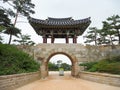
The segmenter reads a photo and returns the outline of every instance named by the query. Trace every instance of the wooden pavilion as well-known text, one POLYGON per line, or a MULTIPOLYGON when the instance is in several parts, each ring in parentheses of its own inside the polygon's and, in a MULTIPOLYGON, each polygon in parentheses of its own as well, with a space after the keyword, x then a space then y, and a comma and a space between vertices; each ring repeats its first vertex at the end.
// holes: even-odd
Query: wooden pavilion
POLYGON ((47 43, 47 38, 51 38, 51 43, 54 43, 55 38, 64 38, 66 39, 66 43, 69 43, 69 38, 72 38, 73 39, 73 43, 77 43, 77 37, 83 34, 83 33, 90 24, 91 22, 90 17, 88 18, 83 19, 79 20, 75 20, 71 17, 65 18, 53 18, 47 17, 49 18, 45 20, 37 19, 30 17, 29 18, 29 22, 36 32, 37 34, 43 37, 43 43, 47 43))

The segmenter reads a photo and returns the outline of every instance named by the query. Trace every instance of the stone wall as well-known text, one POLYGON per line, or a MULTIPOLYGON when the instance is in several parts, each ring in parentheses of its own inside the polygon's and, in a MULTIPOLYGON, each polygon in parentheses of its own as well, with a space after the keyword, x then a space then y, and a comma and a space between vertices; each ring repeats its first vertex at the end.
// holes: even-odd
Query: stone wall
POLYGON ((47 76, 48 76, 48 63, 51 57, 57 54, 61 54, 65 55, 71 60, 72 64, 72 68, 71 73, 72 71, 72 76, 76 76, 78 75, 80 70, 83 70, 83 67, 80 67, 79 64, 85 62, 98 61, 106 57, 111 57, 113 55, 120 55, 120 46, 114 46, 114 48, 110 46, 92 46, 88 45, 84 46, 80 44, 50 44, 42 43, 44 44, 39 44, 35 46, 31 47, 26 47, 28 46, 23 47, 19 47, 21 48, 26 52, 33 56, 35 60, 41 63, 40 72, 41 70, 41 77, 44 78, 47 76))
POLYGON ((40 79, 40 72, 35 72, 31 73, 26 73, 20 74, 8 75, 0 76, 0 90, 14 90, 14 89, 26 84, 36 80, 40 79))
POLYGON ((103 73, 94 73, 81 71, 79 74, 79 77, 82 79, 93 81, 99 83, 111 85, 115 86, 119 86, 120 88, 120 75, 107 74, 103 73))
POLYGON ((92 45, 94 46, 88 45, 84 46, 80 44, 39 44, 37 45, 32 47, 28 46, 18 46, 19 48, 24 50, 26 52, 33 56, 35 59, 39 61, 38 58, 42 60, 43 59, 46 57, 50 57, 48 55, 53 52, 61 52, 70 53, 70 54, 75 56, 78 62, 82 62, 91 61, 99 60, 108 56, 116 55, 120 55, 120 45, 116 46, 115 45, 113 49, 111 46, 96 46, 92 45))
POLYGON ((86 47, 85 45, 86 51, 86 61, 93 61, 100 60, 104 58, 113 56, 114 55, 120 55, 120 45, 116 46, 115 45, 113 49, 111 46, 93 46, 87 45, 86 47))

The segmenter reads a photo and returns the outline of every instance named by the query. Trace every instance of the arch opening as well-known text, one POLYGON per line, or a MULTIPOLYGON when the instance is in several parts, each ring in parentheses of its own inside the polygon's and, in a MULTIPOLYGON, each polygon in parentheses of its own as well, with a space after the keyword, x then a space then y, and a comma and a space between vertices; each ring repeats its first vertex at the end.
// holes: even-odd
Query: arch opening
POLYGON ((74 55, 74 54, 67 52, 64 50, 61 51, 60 49, 61 52, 57 51, 59 50, 54 50, 52 51, 51 51, 47 53, 46 52, 46 57, 42 59, 44 60, 41 61, 40 72, 41 70, 41 77, 44 78, 48 76, 49 74, 48 64, 51 58, 56 55, 59 54, 65 55, 65 56, 69 58, 69 60, 71 63, 71 76, 77 77, 77 76, 79 72, 79 67, 77 59, 74 55))
POLYGON ((69 57, 63 54, 57 54, 53 55, 49 60, 48 65, 48 75, 50 75, 52 71, 52 74, 54 72, 58 74, 59 73, 59 69, 63 69, 65 73, 64 74, 66 73, 69 74, 71 73, 71 69, 72 63, 69 57))
POLYGON ((70 64, 71 64, 71 75, 74 76, 75 76, 76 71, 75 73, 76 69, 76 62, 77 62, 75 58, 72 57, 72 55, 70 55, 64 52, 55 52, 51 54, 50 54, 48 58, 46 58, 46 72, 48 77, 49 73, 48 64, 50 60, 53 56, 61 54, 62 55, 63 55, 69 59, 70 60, 68 60, 70 64), (70 63, 70 62, 71 62, 72 63, 70 63))
POLYGON ((57 64, 57 61, 60 60, 63 62, 61 63, 66 63, 70 65, 73 63, 71 62, 70 58, 63 54, 55 54, 57 55, 53 55, 50 59, 49 62, 57 64))

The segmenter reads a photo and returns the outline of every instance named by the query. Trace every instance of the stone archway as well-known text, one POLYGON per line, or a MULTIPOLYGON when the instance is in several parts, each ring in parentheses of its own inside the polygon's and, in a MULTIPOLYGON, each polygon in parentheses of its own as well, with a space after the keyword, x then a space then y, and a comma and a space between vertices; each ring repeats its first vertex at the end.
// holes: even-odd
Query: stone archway
MULTIPOLYGON (((76 61, 72 59, 72 57, 67 54, 63 52, 59 52, 51 54, 51 57, 50 55, 47 61, 47 65, 48 67, 48 63, 52 57, 59 54, 64 55, 68 57, 72 64, 71 71, 71 75, 74 76, 74 70, 75 72, 74 67, 76 65, 74 65, 76 61)), ((48 68, 47 66, 47 70, 48 72, 48 68)))
POLYGON ((71 54, 65 51, 57 52, 59 51, 55 51, 50 53, 46 56, 47 57, 43 59, 45 60, 42 60, 40 69, 41 71, 41 77, 44 78, 48 76, 48 63, 51 57, 53 57, 53 56, 58 54, 62 54, 66 56, 70 59, 72 64, 71 75, 73 76, 77 76, 79 71, 78 68, 79 70, 78 62, 76 58, 74 58, 76 57, 71 54))
POLYGON ((35 59, 41 62, 40 70, 41 72, 41 78, 44 78, 48 76, 48 63, 51 57, 57 54, 62 54, 66 56, 71 60, 72 64, 72 76, 77 76, 81 68, 79 67, 79 63, 83 62, 87 60, 86 56, 88 56, 85 54, 88 54, 84 51, 86 51, 85 47, 79 44, 40 44, 34 47, 34 55, 35 59))

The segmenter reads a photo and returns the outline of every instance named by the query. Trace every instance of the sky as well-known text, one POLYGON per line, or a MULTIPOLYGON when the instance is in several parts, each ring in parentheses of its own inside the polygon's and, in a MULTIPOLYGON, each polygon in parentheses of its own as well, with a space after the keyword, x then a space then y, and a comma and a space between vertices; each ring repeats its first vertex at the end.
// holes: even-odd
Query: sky
POLYGON ((58 55, 53 55, 55 56, 51 57, 50 62, 57 64, 57 61, 60 60, 63 62, 61 63, 66 63, 70 65, 72 65, 71 61, 67 56, 60 54, 56 54, 58 55))
MULTIPOLYGON (((31 15, 31 17, 39 19, 47 19, 49 17, 59 18, 72 17, 74 19, 83 19, 89 17, 91 17, 91 20, 92 22, 89 27, 94 27, 101 28, 102 26, 102 21, 106 20, 107 17, 118 14, 119 16, 120 14, 120 0, 32 0, 32 4, 33 2, 35 5, 35 9, 34 7, 35 14, 31 15)), ((42 43, 42 37, 37 35, 33 28, 30 25, 25 17, 20 16, 18 19, 18 24, 17 22, 16 27, 20 28, 21 29, 23 34, 27 34, 31 35, 31 39, 37 43, 35 44, 42 43), (22 20, 22 24, 21 22, 22 20), (26 23, 23 23, 24 22, 26 23)), ((78 37, 78 43, 84 44, 84 40, 83 37, 86 33, 88 31, 88 27, 87 29, 83 35, 78 37)), ((63 39, 58 39, 54 41, 56 42, 54 43, 65 43, 65 40, 63 39)), ((4 7, 7 7, 8 5, 9 4, 4 4, 4 7)), ((8 42, 7 38, 5 36, 6 42, 8 42)), ((72 42, 71 38, 70 40, 70 44, 72 42)), ((48 43, 50 43, 50 40, 48 40, 48 43)), ((13 21, 15 20, 13 19, 12 19, 13 21)))
MULTIPOLYGON (((31 17, 39 19, 47 19, 48 17, 61 18, 71 17, 76 20, 79 19, 83 19, 89 17, 91 17, 91 20, 92 22, 89 27, 94 27, 101 28, 102 26, 102 21, 106 20, 106 18, 116 14, 120 15, 120 0, 32 0, 32 4, 33 2, 35 5, 35 9, 34 7, 35 14, 31 15, 31 17)), ((20 17, 18 18, 18 22, 15 26, 21 29, 23 34, 26 34, 31 35, 31 38, 36 44, 41 43, 42 43, 42 37, 37 35, 33 28, 30 25, 25 17, 20 17), (21 21, 26 22, 24 23, 20 23, 21 21)), ((89 29, 87 28, 83 35, 78 37, 78 41, 77 42, 81 44, 84 44, 84 39, 83 37, 89 29)), ((65 40, 63 39, 59 39, 55 40, 55 43, 65 43, 65 40)), ((6 36, 4 36, 6 42, 8 42, 8 37, 6 36)), ((3 5, 5 7, 9 6, 6 4, 0 4, 3 5)), ((50 41, 51 40, 48 40, 48 44, 50 41)), ((70 40, 70 44, 72 41, 73 40, 70 40)))

